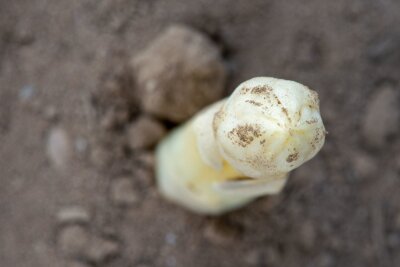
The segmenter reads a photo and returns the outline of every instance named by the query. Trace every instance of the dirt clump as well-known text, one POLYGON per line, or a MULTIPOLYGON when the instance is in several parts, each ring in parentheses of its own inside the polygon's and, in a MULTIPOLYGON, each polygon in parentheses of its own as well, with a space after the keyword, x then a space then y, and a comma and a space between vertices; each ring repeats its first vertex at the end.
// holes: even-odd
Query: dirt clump
POLYGON ((224 90, 227 73, 218 47, 214 44, 203 34, 189 27, 180 25, 176 25, 168 28, 162 33, 143 51, 133 58, 132 64, 137 81, 141 97, 141 105, 144 111, 174 122, 181 122, 189 118, 202 108, 209 104, 214 102, 222 97, 224 90))
POLYGON ((362 129, 365 140, 369 146, 378 148, 384 146, 389 140, 387 139, 400 131, 400 95, 394 86, 390 84, 384 84, 372 95, 367 107, 363 120, 362 129))
POLYGON ((140 117, 133 122, 133 123, 128 126, 127 132, 129 145, 131 149, 135 149, 148 148, 153 146, 165 135, 166 131, 165 127, 158 121, 147 116, 140 116, 140 117))
POLYGON ((110 238, 107 238, 91 232, 87 227, 76 224, 67 225, 60 230, 57 243, 60 251, 65 257, 84 262, 88 262, 97 264, 102 263, 119 254, 120 247, 117 241, 110 238))
POLYGON ((136 203, 140 200, 138 194, 135 189, 134 185, 132 181, 129 177, 121 177, 115 179, 111 181, 110 194, 111 200, 117 205, 124 206, 128 206, 136 203))

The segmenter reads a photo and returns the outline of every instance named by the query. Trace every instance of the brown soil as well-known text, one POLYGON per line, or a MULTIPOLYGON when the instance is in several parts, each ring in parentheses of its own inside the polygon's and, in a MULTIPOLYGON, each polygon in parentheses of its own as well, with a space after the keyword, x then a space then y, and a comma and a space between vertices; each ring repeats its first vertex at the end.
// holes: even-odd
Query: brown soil
MULTIPOLYGON (((157 1, 105 0, 67 1, 31 0, 0 1, 0 266, 113 266, 117 267, 146 266, 286 266, 342 266, 400 266, 400 106, 399 101, 400 71, 400 0, 277 1, 179 0, 157 1), (221 49, 230 73, 226 92, 232 91, 240 82, 255 76, 270 76, 298 81, 317 91, 320 97, 322 115, 328 134, 325 146, 315 158, 292 173, 290 181, 281 195, 261 199, 238 211, 216 218, 195 215, 162 199, 157 192, 152 173, 154 163, 151 150, 133 150, 125 131, 140 115, 137 94, 129 95, 134 83, 129 75, 129 61, 171 23, 186 24, 208 35, 221 49)), ((162 121, 168 129, 174 125, 170 122, 162 121)), ((165 127, 154 122, 156 130, 165 127)))

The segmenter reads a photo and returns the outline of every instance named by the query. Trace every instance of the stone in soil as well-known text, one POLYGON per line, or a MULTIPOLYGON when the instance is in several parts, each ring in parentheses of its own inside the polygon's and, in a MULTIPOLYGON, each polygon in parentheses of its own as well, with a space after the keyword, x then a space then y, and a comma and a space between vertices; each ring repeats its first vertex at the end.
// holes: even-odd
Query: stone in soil
POLYGON ((107 130, 111 130, 116 128, 121 125, 126 124, 129 119, 129 112, 127 109, 119 108, 121 109, 114 108, 110 108, 112 109, 107 110, 103 117, 101 118, 100 123, 100 127, 103 129, 107 130))
POLYGON ((78 137, 75 141, 75 146, 74 146, 76 151, 79 153, 85 153, 87 150, 88 146, 88 142, 86 138, 82 137, 78 137))
POLYGON ((65 256, 73 258, 81 258, 85 256, 85 252, 89 244, 90 240, 90 236, 86 228, 78 225, 70 225, 63 228, 60 232, 58 236, 58 245, 59 249, 65 256))
POLYGON ((139 165, 145 168, 150 169, 154 169, 155 163, 155 159, 154 152, 150 151, 142 151, 137 154, 135 154, 134 159, 138 164, 139 165))
POLYGON ((120 205, 131 205, 138 202, 139 201, 139 197, 137 192, 134 187, 134 185, 132 181, 129 177, 122 177, 116 179, 111 182, 110 195, 111 199, 115 204, 120 205))
POLYGON ((110 151, 108 151, 105 147, 100 144, 95 144, 91 150, 90 157, 91 163, 95 166, 99 168, 105 167, 106 166, 111 162, 112 158, 110 151))
POLYGON ((128 131, 128 140, 130 148, 135 150, 136 149, 148 148, 153 146, 166 134, 166 130, 162 124, 156 120, 151 118, 147 116, 141 116, 129 126, 128 131))
POLYGON ((115 241, 110 239, 106 239, 98 236, 93 236, 89 245, 86 251, 86 256, 88 260, 92 262, 99 263, 103 262, 118 255, 120 252, 120 247, 119 243, 115 241))
POLYGON ((214 43, 201 33, 193 29, 186 26, 176 25, 168 28, 155 39, 148 47, 132 60, 132 64, 141 98, 141 104, 144 111, 176 123, 181 122, 189 118, 202 108, 220 99, 223 94, 227 73, 218 48, 214 43))
POLYGON ((244 262, 249 265, 252 266, 258 266, 262 261, 262 256, 260 251, 258 250, 253 250, 244 255, 244 262))
POLYGON ((50 130, 47 141, 47 154, 51 163, 55 168, 60 169, 65 169, 68 165, 71 160, 72 156, 72 150, 71 141, 67 132, 63 128, 59 127, 55 127, 50 130))
POLYGON ((208 222, 204 229, 203 233, 205 238, 212 243, 218 245, 225 245, 229 244, 233 242, 238 238, 239 234, 239 229, 221 220, 213 220, 209 222, 208 222))
POLYGON ((56 121, 58 119, 59 115, 57 110, 55 106, 51 105, 46 107, 45 107, 43 111, 42 112, 45 119, 49 121, 56 121))
POLYGON ((85 227, 76 224, 74 225, 68 225, 62 228, 58 236, 58 242, 57 242, 59 250, 68 258, 69 258, 84 262, 90 262, 98 264, 118 255, 120 251, 120 246, 117 241, 99 236, 92 233, 85 227))
POLYGON ((388 141, 388 137, 389 137, 395 134, 399 131, 400 123, 400 106, 398 93, 393 86, 387 84, 378 88, 377 92, 373 94, 367 106, 365 114, 362 123, 362 133, 367 144, 372 147, 377 148, 384 146, 388 141))
POLYGON ((355 175, 359 178, 365 178, 369 176, 374 174, 377 170, 377 163, 374 158, 369 155, 365 153, 359 152, 360 153, 355 153, 352 157, 352 165, 355 172, 355 175))
POLYGON ((138 109, 138 105, 136 101, 137 94, 132 79, 132 70, 119 62, 115 62, 112 61, 108 63, 114 68, 106 68, 104 71, 104 75, 101 76, 97 90, 93 92, 91 101, 96 111, 99 121, 99 125, 102 130, 112 131, 124 126, 130 120, 132 116, 136 114, 138 109))
POLYGON ((24 102, 26 102, 30 100, 34 95, 36 90, 34 86, 30 85, 26 85, 22 87, 19 92, 19 99, 24 102))
POLYGON ((307 249, 311 249, 314 247, 316 239, 316 233, 314 225, 309 221, 305 221, 301 224, 300 229, 300 231, 299 232, 302 246, 307 249))
POLYGON ((154 182, 154 174, 152 170, 151 169, 137 168, 133 171, 133 179, 142 187, 150 187, 154 182))
POLYGON ((83 208, 78 206, 73 206, 69 207, 66 207, 62 209, 58 212, 57 217, 58 222, 63 223, 85 223, 89 222, 90 218, 90 216, 88 212, 83 208))

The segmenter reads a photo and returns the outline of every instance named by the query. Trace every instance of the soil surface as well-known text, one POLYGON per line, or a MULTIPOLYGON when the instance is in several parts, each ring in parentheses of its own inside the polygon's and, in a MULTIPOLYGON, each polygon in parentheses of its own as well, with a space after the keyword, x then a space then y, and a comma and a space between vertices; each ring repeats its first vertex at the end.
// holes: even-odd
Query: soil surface
POLYGON ((299 266, 332 267, 400 266, 400 15, 400 0, 275 1, 156 0, 142 1, 120 0, 53 1, 48 0, 0 1, 0 266, 104 267, 189 266, 274 266, 295 267, 299 266), (270 76, 298 81, 317 91, 320 98, 322 116, 328 133, 325 146, 316 157, 292 173, 290 181, 281 194, 260 199, 240 210, 218 217, 196 215, 166 201, 157 192, 153 175, 154 162, 153 149, 157 141, 177 123, 143 112, 131 62, 170 25, 178 23, 190 27, 205 35, 221 52, 227 73, 225 96, 241 82, 254 76, 270 76))

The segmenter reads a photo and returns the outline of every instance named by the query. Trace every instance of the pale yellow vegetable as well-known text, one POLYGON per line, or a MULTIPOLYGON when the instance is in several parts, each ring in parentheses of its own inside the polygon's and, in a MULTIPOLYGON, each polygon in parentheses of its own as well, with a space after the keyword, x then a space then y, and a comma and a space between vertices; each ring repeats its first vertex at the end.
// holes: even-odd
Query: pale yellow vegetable
POLYGON ((156 176, 160 190, 165 197, 198 213, 211 214, 219 214, 244 205, 259 196, 279 193, 285 185, 289 172, 315 156, 324 144, 325 136, 325 129, 319 111, 319 102, 317 93, 296 82, 266 77, 257 77, 240 84, 230 96, 206 108, 185 124, 176 129, 158 145, 156 155, 156 176))

